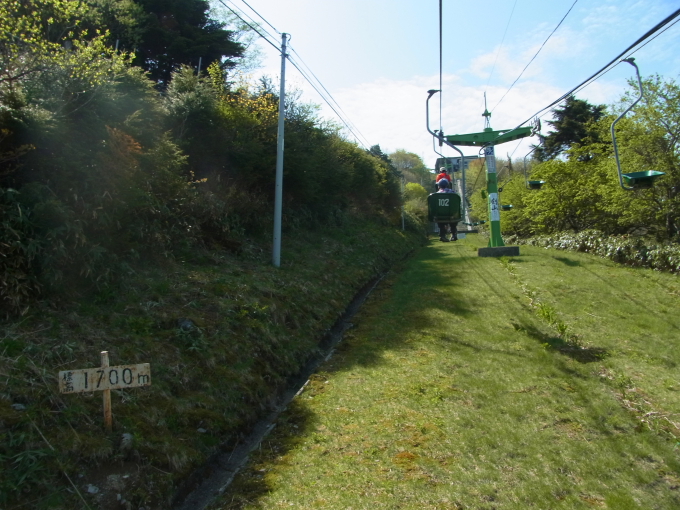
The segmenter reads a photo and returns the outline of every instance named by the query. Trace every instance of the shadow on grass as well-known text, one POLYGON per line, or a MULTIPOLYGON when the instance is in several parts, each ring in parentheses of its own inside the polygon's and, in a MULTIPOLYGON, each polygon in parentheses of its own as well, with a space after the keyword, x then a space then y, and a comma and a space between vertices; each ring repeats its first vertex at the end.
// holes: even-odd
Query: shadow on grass
MULTIPOLYGON (((257 503, 257 501, 275 489, 273 485, 267 479, 268 472, 286 468, 287 464, 286 454, 302 445, 303 441, 317 428, 318 418, 301 399, 294 399, 280 416, 273 430, 250 455, 249 461, 234 480, 222 501, 218 506, 210 506, 209 509, 230 510, 239 510, 257 503)), ((307 397, 311 390, 306 390, 307 397)), ((314 388, 310 392, 314 394, 314 388)))
MULTIPOLYGON (((326 376, 338 372, 351 370, 355 366, 368 366, 382 363, 384 351, 413 351, 412 340, 429 336, 438 342, 492 356, 527 357, 522 352, 500 349, 490 343, 478 344, 460 339, 454 334, 444 334, 435 327, 437 320, 453 320, 462 325, 468 320, 479 319, 485 298, 472 296, 466 291, 471 273, 482 280, 482 296, 492 293, 505 300, 511 289, 500 286, 477 259, 476 254, 466 245, 457 246, 431 244, 423 249, 400 270, 398 287, 400 292, 392 292, 395 280, 387 280, 375 289, 364 305, 365 316, 359 315, 349 321, 361 324, 364 319, 384 321, 389 327, 371 333, 373 342, 355 341, 352 329, 346 332, 343 340, 336 348, 333 366, 322 367, 326 376)), ((324 391, 324 377, 316 374, 311 377, 303 393, 293 400, 284 413, 280 415, 272 432, 251 455, 250 461, 236 478, 216 508, 234 510, 256 505, 261 498, 276 488, 268 479, 267 470, 285 469, 287 454, 300 446, 303 440, 314 439, 319 418, 306 404, 306 400, 324 391)))
POLYGON ((580 267, 581 265, 580 261, 575 261, 565 257, 559 257, 553 256, 554 259, 568 266, 573 267, 580 267))
POLYGON ((445 336, 439 336, 438 339, 447 343, 476 351, 481 354, 486 353, 496 353, 514 357, 525 358, 528 356, 520 352, 494 348, 487 345, 482 346, 473 344, 472 343, 457 339, 453 337, 445 336))
MULTIPOLYGON (((382 364, 385 351, 405 353, 410 356, 424 338, 449 346, 451 351, 473 351, 475 356, 498 357, 516 364, 522 358, 529 358, 531 353, 511 349, 506 342, 495 343, 493 339, 461 338, 454 328, 449 334, 437 328, 437 320, 451 320, 460 328, 468 328, 468 320, 484 324, 485 319, 482 310, 488 309, 489 301, 500 304, 510 316, 526 316, 525 324, 512 325, 541 344, 582 363, 599 361, 608 354, 604 349, 582 349, 569 344, 562 339, 549 336, 530 324, 532 312, 518 300, 511 298, 518 293, 509 280, 496 279, 487 259, 479 259, 468 245, 445 245, 431 244, 423 249, 401 269, 397 280, 385 280, 371 295, 356 318, 351 320, 363 330, 356 337, 351 329, 345 333, 344 339, 337 347, 332 363, 322 367, 324 375, 318 374, 312 376, 304 392, 294 399, 278 420, 274 430, 251 455, 251 461, 235 480, 218 508, 233 510, 262 505, 261 499, 276 489, 276 476, 270 473, 288 469, 288 455, 303 445, 312 448, 324 448, 316 439, 320 419, 306 402, 325 390, 324 379, 334 373, 351 371, 353 367, 382 364), (381 321, 381 327, 364 329, 362 322, 371 323, 381 321)), ((561 362, 559 368, 576 379, 583 376, 561 362)), ((488 333, 489 338, 498 338, 497 334, 488 333)), ((482 326, 482 335, 488 335, 482 326)))
POLYGON ((544 333, 539 330, 534 326, 529 324, 513 322, 513 326, 516 330, 525 332, 531 338, 537 341, 541 344, 564 355, 569 357, 580 363, 587 363, 598 362, 611 355, 606 349, 597 347, 583 347, 568 341, 561 337, 551 336, 544 333))

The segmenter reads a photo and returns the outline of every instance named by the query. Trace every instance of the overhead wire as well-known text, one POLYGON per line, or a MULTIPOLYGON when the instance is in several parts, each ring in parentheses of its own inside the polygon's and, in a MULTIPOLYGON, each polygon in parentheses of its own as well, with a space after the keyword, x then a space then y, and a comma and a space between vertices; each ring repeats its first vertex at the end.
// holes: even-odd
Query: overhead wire
POLYGON ((470 194, 472 194, 476 191, 477 187, 477 184, 481 175, 485 172, 483 172, 483 167, 485 163, 483 160, 482 165, 481 165, 474 183, 471 190, 470 194))
MULTIPOLYGON (((360 145, 366 149, 369 144, 364 136, 360 132, 360 136, 354 132, 359 130, 355 126, 354 131, 350 126, 350 121, 342 116, 319 89, 307 73, 303 71, 297 63, 291 57, 289 53, 284 56, 298 71, 302 76, 332 110, 360 145)), ((276 40, 273 35, 266 30, 258 23, 242 11, 237 12, 236 10, 228 5, 222 0, 217 0, 264 40, 276 49, 279 54, 281 53, 281 47, 268 38, 276 40), (249 18, 250 22, 243 18, 245 17, 249 18), (262 34, 263 31, 269 38, 262 34)), ((341 109, 339 105, 308 66, 302 60, 298 53, 291 47, 290 49, 297 55, 300 61, 309 71, 335 104, 341 109)), ((275 31, 279 34, 282 34, 278 30, 244 0, 241 0, 266 23, 275 31)), ((233 6, 233 0, 226 0, 231 2, 233 6)))
POLYGON ((507 23, 505 29, 504 33, 495 58, 493 66, 485 87, 485 92, 488 87, 494 72, 497 61, 503 46, 504 41, 507 34, 508 29, 513 16, 514 12, 517 2, 517 0, 515 0, 507 23))
POLYGON ((256 10, 245 0, 241 0, 244 4, 250 8, 254 13, 268 25, 278 34, 281 35, 281 32, 279 31, 270 23, 256 10))
POLYGON ((626 58, 628 58, 633 55, 638 51, 645 47, 648 44, 679 22, 680 22, 680 19, 678 19, 658 33, 652 38, 648 40, 645 44, 636 49, 626 56, 626 58))
POLYGON ((439 107, 440 133, 443 129, 442 108, 443 102, 442 98, 443 92, 442 88, 443 80, 443 11, 443 4, 442 0, 439 0, 439 107))
POLYGON ((517 129, 538 116, 540 116, 576 92, 584 88, 608 72, 619 63, 621 58, 664 27, 680 15, 680 9, 678 9, 658 23, 620 53, 604 66, 588 78, 565 93, 553 102, 536 112, 513 129, 517 129))
MULTIPOLYGON (((247 14, 243 8, 240 8, 239 11, 241 15, 247 17, 250 22, 256 26, 262 31, 266 33, 272 41, 279 41, 281 37, 277 37, 273 35, 259 22, 254 19, 251 15, 247 14)), ((250 9, 258 15, 267 25, 271 26, 276 33, 280 36, 283 35, 256 11, 251 7, 250 9)), ((235 0, 225 0, 231 3, 236 8, 235 0)), ((244 0, 242 1, 248 5, 244 0)))
POLYGON ((519 80, 529 66, 535 59, 552 36, 564 21, 579 0, 575 0, 567 12, 546 39, 512 84, 511 85, 491 111, 492 113, 507 95, 513 87, 519 80))
POLYGON ((369 144, 362 134, 361 139, 355 132, 349 124, 349 121, 344 118, 336 109, 318 88, 311 79, 291 57, 287 55, 287 59, 298 71, 319 95, 345 126, 360 145, 367 149, 369 144))
MULTIPOLYGON (((255 32, 263 39, 272 46, 280 53, 281 49, 277 44, 271 41, 265 36, 256 28, 252 24, 247 21, 233 9, 229 6, 222 0, 217 0, 230 11, 238 18, 255 32)), ((273 36, 264 30, 263 31, 273 38, 273 36)), ((250 20, 257 25, 252 19, 250 20)))
POLYGON ((312 70, 304 61, 297 51, 294 48, 290 47, 290 49, 296 56, 299 61, 312 76, 325 92, 331 100, 337 107, 346 117, 348 122, 352 127, 360 135, 364 142, 369 143, 365 137, 353 122, 349 118, 346 113, 328 90, 323 84, 312 70))
POLYGON ((520 146, 523 140, 521 138, 518 143, 512 153, 510 153, 509 158, 511 160, 514 154, 520 146))

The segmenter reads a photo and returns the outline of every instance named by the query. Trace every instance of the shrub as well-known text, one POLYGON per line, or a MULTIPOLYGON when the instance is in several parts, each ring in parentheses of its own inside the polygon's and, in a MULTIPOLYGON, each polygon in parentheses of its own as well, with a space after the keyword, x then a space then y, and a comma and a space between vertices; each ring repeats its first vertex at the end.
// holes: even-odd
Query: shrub
POLYGON ((524 239, 513 236, 506 239, 508 243, 536 246, 591 253, 608 258, 619 263, 637 267, 645 267, 663 271, 680 272, 680 245, 674 244, 647 244, 643 238, 628 236, 608 236, 599 231, 589 230, 575 234, 571 233, 563 233, 547 236, 540 236, 524 239))

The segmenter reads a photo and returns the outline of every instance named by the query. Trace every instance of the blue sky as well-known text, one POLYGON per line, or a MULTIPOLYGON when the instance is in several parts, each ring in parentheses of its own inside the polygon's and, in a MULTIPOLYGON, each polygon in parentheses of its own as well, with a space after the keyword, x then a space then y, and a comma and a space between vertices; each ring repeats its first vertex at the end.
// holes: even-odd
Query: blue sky
MULTIPOLYGON (((486 91, 489 109, 494 108, 491 124, 495 129, 512 128, 597 71, 654 25, 680 7, 679 0, 580 0, 520 79, 498 106, 499 100, 572 5, 575 0, 444 0, 442 125, 446 134, 473 132, 483 129, 483 96, 486 91)), ((291 34, 291 45, 326 87, 361 134, 364 145, 379 144, 386 153, 401 148, 420 155, 430 167, 436 157, 425 124, 426 90, 439 87, 438 0, 245 0, 279 31, 291 34)), ((668 79, 677 79, 680 72, 680 22, 634 54, 643 76, 658 73, 668 79)), ((635 69, 622 63, 576 96, 594 103, 610 103, 618 101, 635 69)), ((302 100, 321 105, 321 115, 329 120, 337 117, 291 65, 287 69, 288 85, 303 90, 302 100)), ((253 72, 254 79, 263 73, 279 79, 280 59, 273 47, 261 41, 262 67, 253 72)), ((497 154, 513 153, 515 158, 523 156, 531 140, 497 147, 497 154)), ((222 1, 256 18, 243 0, 222 1)), ((439 103, 432 99, 432 127, 439 127, 439 103)), ((467 154, 476 153, 476 149, 463 151, 467 154)))

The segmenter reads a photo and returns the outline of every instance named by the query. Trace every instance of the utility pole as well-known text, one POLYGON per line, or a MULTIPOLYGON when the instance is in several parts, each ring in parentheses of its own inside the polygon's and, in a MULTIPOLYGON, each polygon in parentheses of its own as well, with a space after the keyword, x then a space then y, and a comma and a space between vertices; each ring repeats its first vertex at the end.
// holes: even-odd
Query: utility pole
POLYGON ((282 211, 283 160, 284 152, 284 131, 285 109, 285 79, 286 43, 288 34, 282 33, 281 56, 281 69, 279 102, 276 169, 275 192, 274 228, 273 237, 273 243, 272 262, 275 267, 280 267, 281 237, 282 211))

